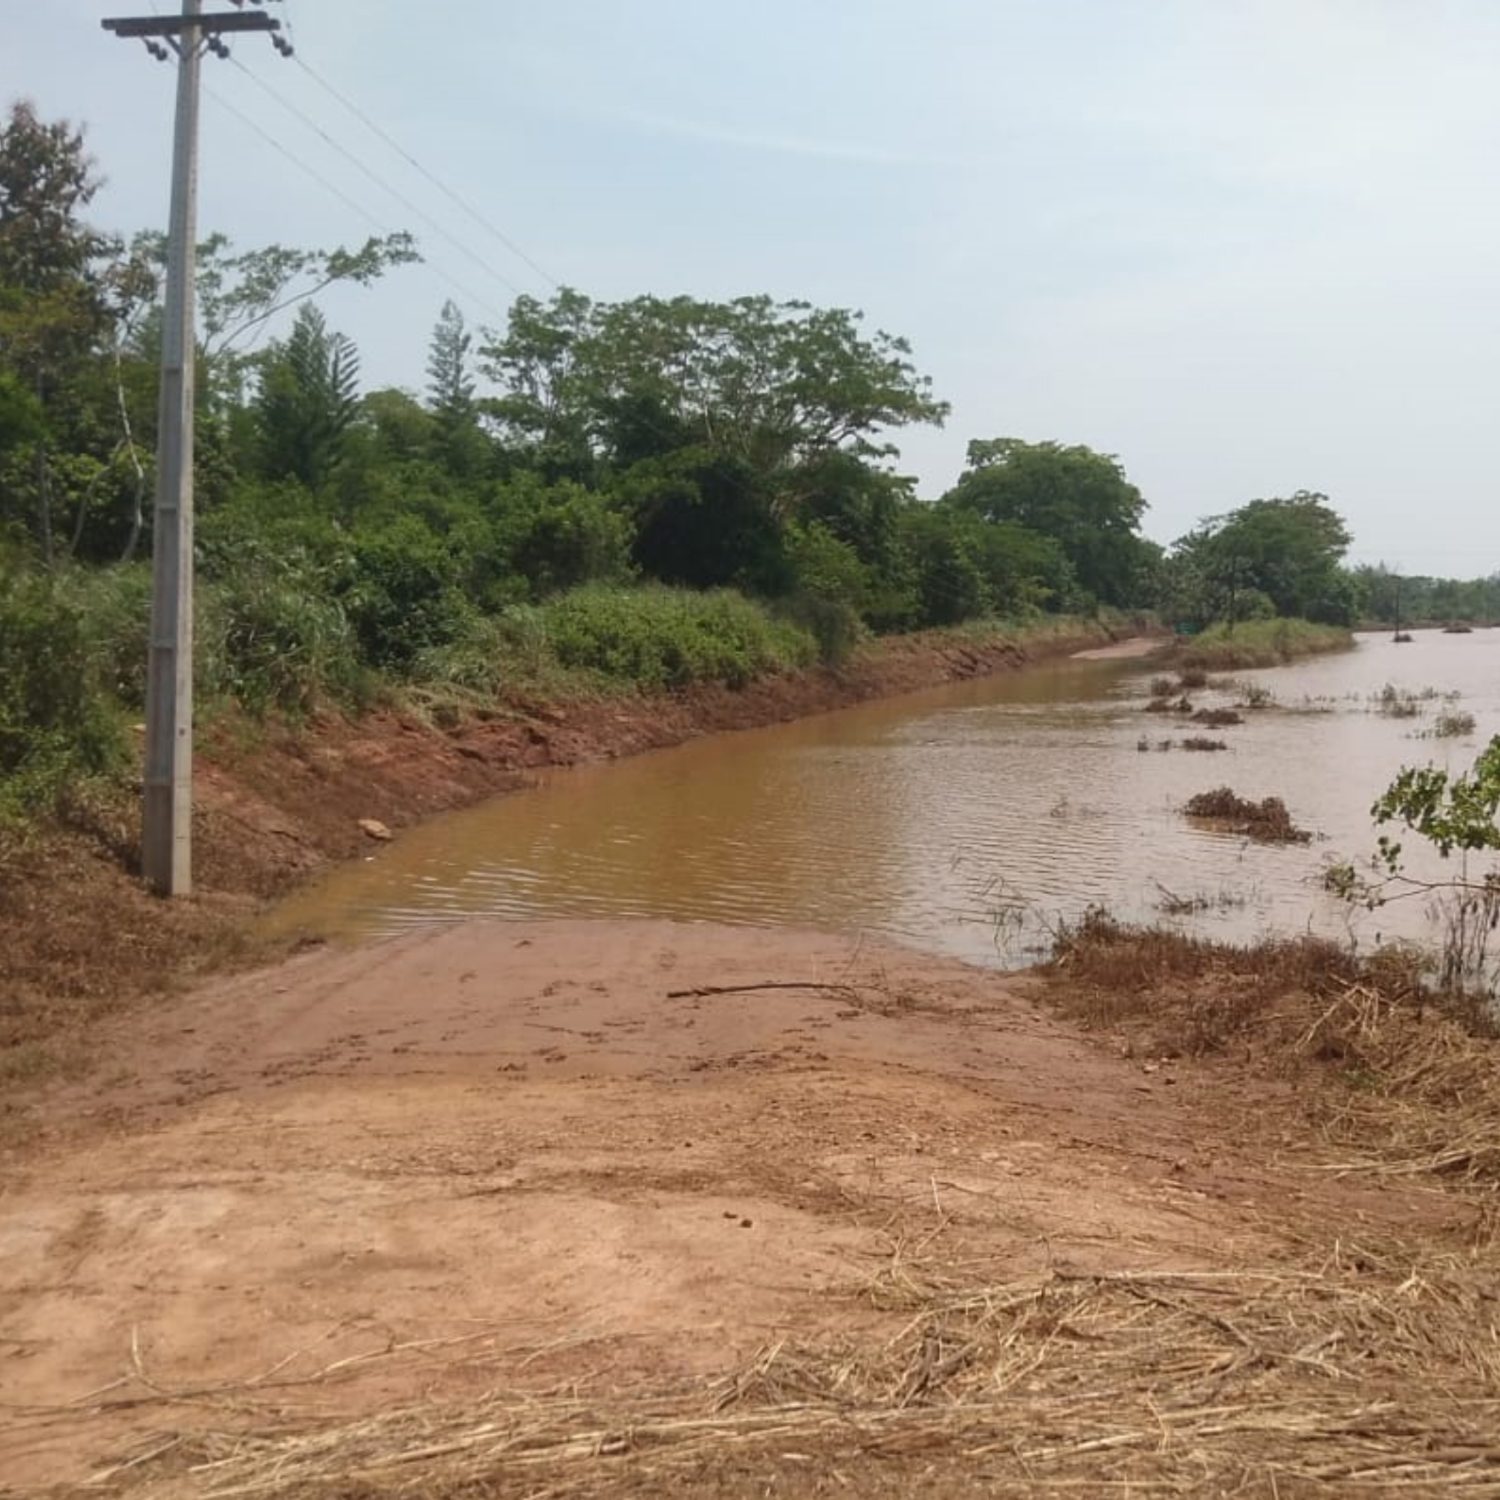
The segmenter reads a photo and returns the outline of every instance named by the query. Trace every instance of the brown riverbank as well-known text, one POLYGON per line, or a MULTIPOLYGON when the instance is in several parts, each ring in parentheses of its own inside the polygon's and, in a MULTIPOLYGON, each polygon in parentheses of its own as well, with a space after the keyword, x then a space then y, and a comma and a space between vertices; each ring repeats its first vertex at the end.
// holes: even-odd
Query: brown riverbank
POLYGON ((1301 1107, 1327 1061, 1314 1049, 1272 1085, 1232 1051, 1207 1060, 1165 1055, 1061 1019, 1041 981, 983 972, 895 948, 814 934, 661 923, 562 922, 451 927, 222 981, 112 1027, 108 1076, 51 1092, 51 1113, 70 1127, 13 1162, 0 1203, 0 1482, 19 1494, 95 1479, 89 1492, 146 1496, 781 1495, 1046 1492, 1278 1496, 1494 1494, 1499 1486, 1494 1216, 1484 1191, 1440 1166, 1413 1173, 1363 1140, 1361 1163, 1331 1153, 1301 1107))
POLYGON ((197 767, 196 896, 189 902, 166 904, 147 897, 131 871, 137 839, 135 799, 104 800, 82 812, 81 826, 0 854, 0 1080, 11 1085, 0 1109, 0 1131, 26 1105, 16 1086, 87 1063, 87 1031, 100 1015, 171 983, 257 956, 246 934, 246 918, 263 902, 330 861, 354 857, 372 846, 362 822, 397 830, 428 816, 523 786, 529 772, 673 746, 695 737, 770 724, 956 680, 1013 670, 1032 662, 1110 643, 1119 632, 1093 622, 1046 623, 1020 634, 970 628, 876 641, 845 666, 765 678, 737 691, 710 684, 662 697, 614 697, 554 704, 508 701, 444 729, 413 712, 379 711, 354 721, 331 713, 295 729, 219 723, 202 737, 197 767))

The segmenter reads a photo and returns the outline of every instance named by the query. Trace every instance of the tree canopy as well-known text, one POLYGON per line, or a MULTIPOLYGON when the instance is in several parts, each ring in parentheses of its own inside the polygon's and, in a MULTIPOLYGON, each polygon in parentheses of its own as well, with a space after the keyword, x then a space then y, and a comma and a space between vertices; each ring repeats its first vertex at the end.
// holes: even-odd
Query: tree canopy
POLYGON ((1127 477, 1118 459, 1081 445, 1066 446, 1055 442, 1030 443, 1014 438, 972 441, 968 446, 967 469, 946 497, 947 503, 993 522, 1012 523, 1054 540, 1069 563, 1080 586, 1101 602, 1119 606, 1139 601, 1142 594, 1141 570, 1149 566, 1151 555, 1138 533, 1148 503, 1127 477))
POLYGON ((1246 602, 1263 596, 1277 613, 1329 624, 1351 624, 1357 608, 1357 592, 1341 565, 1351 540, 1346 524, 1325 495, 1301 490, 1288 498, 1256 499, 1226 515, 1212 518, 1175 545, 1181 576, 1189 579, 1198 596, 1187 607, 1202 618, 1243 618, 1246 602))

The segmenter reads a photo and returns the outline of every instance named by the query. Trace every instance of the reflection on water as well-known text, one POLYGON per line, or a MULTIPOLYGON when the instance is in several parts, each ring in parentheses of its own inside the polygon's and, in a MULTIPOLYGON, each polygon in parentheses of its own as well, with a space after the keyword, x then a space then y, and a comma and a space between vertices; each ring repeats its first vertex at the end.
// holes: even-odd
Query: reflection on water
MULTIPOLYGON (((1166 893, 1210 904, 1183 924, 1232 938, 1306 929, 1344 934, 1350 915, 1320 889, 1320 873, 1330 858, 1366 856, 1374 845, 1368 806, 1403 762, 1463 766, 1500 726, 1500 631, 1453 636, 1422 632, 1410 646, 1366 636, 1357 651, 1239 677, 1269 686, 1278 704, 1220 732, 1232 748, 1216 754, 1136 748, 1195 731, 1143 710, 1151 662, 1065 662, 604 765, 547 774, 535 789, 424 824, 370 861, 343 867, 283 905, 273 922, 355 937, 470 916, 633 915, 873 930, 980 962, 1030 962, 1050 923, 1099 901, 1123 916, 1157 919, 1166 893), (1227 783, 1246 796, 1282 795, 1297 822, 1321 835, 1307 848, 1267 848, 1190 826, 1177 811, 1191 793, 1227 783), (1458 692, 1479 726, 1464 740, 1422 739, 1441 703, 1416 720, 1379 716, 1369 702, 1384 684, 1458 692)), ((1357 920, 1360 936, 1421 935, 1425 916, 1411 903, 1357 920)))

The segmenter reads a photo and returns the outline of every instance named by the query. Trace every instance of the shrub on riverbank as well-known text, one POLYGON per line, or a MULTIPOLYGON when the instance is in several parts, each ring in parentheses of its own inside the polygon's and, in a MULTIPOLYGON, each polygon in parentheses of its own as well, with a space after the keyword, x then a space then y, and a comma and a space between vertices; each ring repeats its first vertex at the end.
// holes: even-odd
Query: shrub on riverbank
POLYGON ((1208 627, 1180 649, 1179 659, 1182 666, 1210 671, 1269 667, 1285 664, 1305 656, 1344 649, 1353 645, 1353 634, 1343 627, 1313 624, 1299 618, 1242 621, 1232 626, 1221 623, 1208 627))
POLYGON ((76 608, 64 581, 48 576, 0 569, 0 823, 53 806, 69 785, 118 768, 124 761, 125 744, 121 714, 110 692, 106 665, 97 650, 88 618, 76 608))
POLYGON ((660 587, 632 589, 591 586, 554 598, 537 611, 549 648, 561 665, 648 692, 712 681, 738 688, 763 674, 809 666, 818 658, 817 645, 809 631, 774 617, 762 606, 728 589, 704 593, 660 587))

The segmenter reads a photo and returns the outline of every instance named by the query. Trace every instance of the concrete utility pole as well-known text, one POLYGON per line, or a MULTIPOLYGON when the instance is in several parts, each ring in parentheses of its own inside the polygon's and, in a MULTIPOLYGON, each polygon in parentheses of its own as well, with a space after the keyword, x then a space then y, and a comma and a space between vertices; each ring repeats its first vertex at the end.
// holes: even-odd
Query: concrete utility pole
POLYGON ((195 386, 195 266, 200 61, 205 49, 227 58, 224 33, 268 31, 277 50, 289 57, 292 49, 279 34, 280 23, 257 11, 203 14, 201 0, 184 0, 181 15, 109 19, 102 26, 120 37, 142 39, 152 55, 165 62, 173 49, 179 59, 160 382, 157 480, 152 537, 153 590, 148 649, 142 860, 143 876, 158 894, 177 897, 191 892, 192 761, 193 747, 193 477, 195 386))

